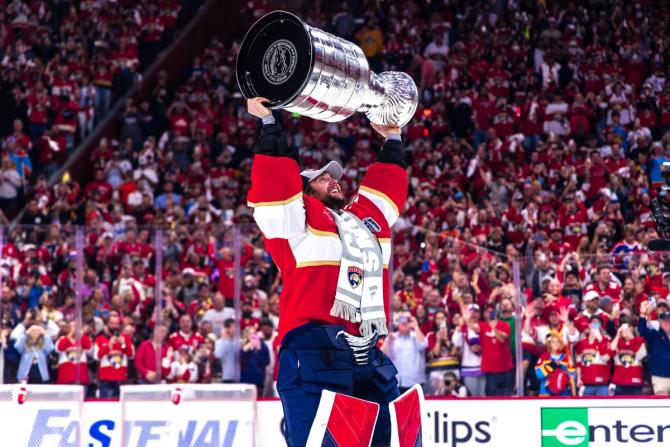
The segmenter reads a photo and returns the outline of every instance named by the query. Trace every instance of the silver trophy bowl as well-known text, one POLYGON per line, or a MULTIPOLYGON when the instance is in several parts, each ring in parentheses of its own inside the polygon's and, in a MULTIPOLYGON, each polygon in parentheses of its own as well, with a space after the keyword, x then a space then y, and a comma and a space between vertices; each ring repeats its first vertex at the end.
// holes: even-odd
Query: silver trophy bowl
POLYGON ((364 112, 372 123, 383 125, 398 125, 403 126, 409 122, 414 114, 418 103, 418 91, 413 79, 404 72, 383 72, 377 75, 371 71, 364 53, 357 45, 319 29, 309 26, 296 16, 284 11, 274 11, 259 19, 246 34, 239 51, 236 70, 238 83, 245 98, 264 97, 269 100, 269 107, 282 109, 327 122, 339 122, 358 112, 364 112))

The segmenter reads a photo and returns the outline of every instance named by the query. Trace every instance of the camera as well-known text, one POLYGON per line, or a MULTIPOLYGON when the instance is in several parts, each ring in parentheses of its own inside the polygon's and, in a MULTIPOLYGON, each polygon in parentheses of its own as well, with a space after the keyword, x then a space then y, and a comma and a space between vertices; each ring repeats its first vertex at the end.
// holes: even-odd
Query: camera
POLYGON ((661 189, 669 192, 670 188, 670 162, 665 161, 667 162, 662 162, 662 163, 660 167, 661 174, 665 182, 665 187, 664 185, 661 189))
POLYGON ((661 239, 652 240, 648 242, 647 247, 650 252, 665 252, 670 251, 670 208, 667 202, 662 198, 670 193, 670 162, 663 162, 661 165, 661 174, 665 182, 661 187, 660 195, 651 200, 651 206, 652 216, 661 239))

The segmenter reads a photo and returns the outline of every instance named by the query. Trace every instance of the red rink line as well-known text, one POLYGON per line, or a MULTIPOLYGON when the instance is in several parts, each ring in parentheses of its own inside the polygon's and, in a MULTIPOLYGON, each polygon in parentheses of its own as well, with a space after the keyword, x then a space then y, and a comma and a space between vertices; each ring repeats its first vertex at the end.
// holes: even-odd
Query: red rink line
POLYGON ((444 396, 426 396, 425 400, 443 400, 480 401, 511 401, 522 400, 535 401, 558 400, 562 401, 567 400, 640 400, 654 399, 657 400, 670 400, 670 396, 664 396, 649 395, 645 396, 555 396, 539 397, 535 396, 513 397, 471 397, 463 398, 444 396))
MULTIPOLYGON (((121 400, 118 398, 97 398, 93 397, 91 398, 85 398, 83 402, 118 402, 121 400)), ((220 400, 204 400, 201 402, 248 402, 251 400, 245 399, 224 399, 220 400)), ((140 402, 145 403, 160 402, 156 400, 138 400, 129 402, 140 402)), ((259 398, 255 401, 262 400, 275 400, 279 401, 279 398, 259 398)), ((186 402, 192 402, 191 400, 186 402)))
MULTIPOLYGON (((528 396, 520 397, 474 397, 462 398, 443 396, 425 396, 425 400, 467 401, 497 401, 536 400, 540 401, 553 400, 573 400, 577 401, 582 400, 670 400, 670 396, 665 396, 648 395, 644 396, 582 396, 570 397, 572 396, 558 397, 554 396, 550 397, 532 397, 528 396)), ((84 402, 118 402, 119 398, 85 398, 84 402)), ((255 400, 264 402, 271 401, 279 401, 279 398, 269 397, 260 397, 255 400)))

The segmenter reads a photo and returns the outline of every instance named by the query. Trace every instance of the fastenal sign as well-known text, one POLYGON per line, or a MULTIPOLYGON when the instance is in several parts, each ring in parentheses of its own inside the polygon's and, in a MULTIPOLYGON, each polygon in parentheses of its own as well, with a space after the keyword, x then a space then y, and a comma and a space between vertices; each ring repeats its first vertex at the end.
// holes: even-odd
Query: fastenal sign
MULTIPOLYGON (((629 446, 660 446, 670 444, 670 405, 652 407, 625 406, 625 404, 616 406, 545 408, 541 408, 541 447, 599 447, 624 445, 629 446)), ((664 401, 650 401, 660 403, 664 401)))

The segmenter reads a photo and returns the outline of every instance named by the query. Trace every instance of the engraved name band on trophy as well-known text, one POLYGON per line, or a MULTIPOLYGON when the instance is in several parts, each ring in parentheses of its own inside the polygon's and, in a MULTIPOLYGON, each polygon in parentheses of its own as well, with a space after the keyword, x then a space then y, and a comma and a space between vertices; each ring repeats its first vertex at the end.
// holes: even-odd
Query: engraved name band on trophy
POLYGON ((417 110, 418 96, 416 85, 408 74, 400 72, 383 72, 377 75, 371 71, 364 53, 357 45, 304 23, 301 19, 286 11, 275 11, 266 15, 256 22, 245 36, 238 54, 236 72, 240 88, 245 98, 264 97, 269 99, 269 107, 282 109, 327 122, 336 122, 344 120, 356 112, 364 112, 372 123, 383 125, 406 125, 417 110))

